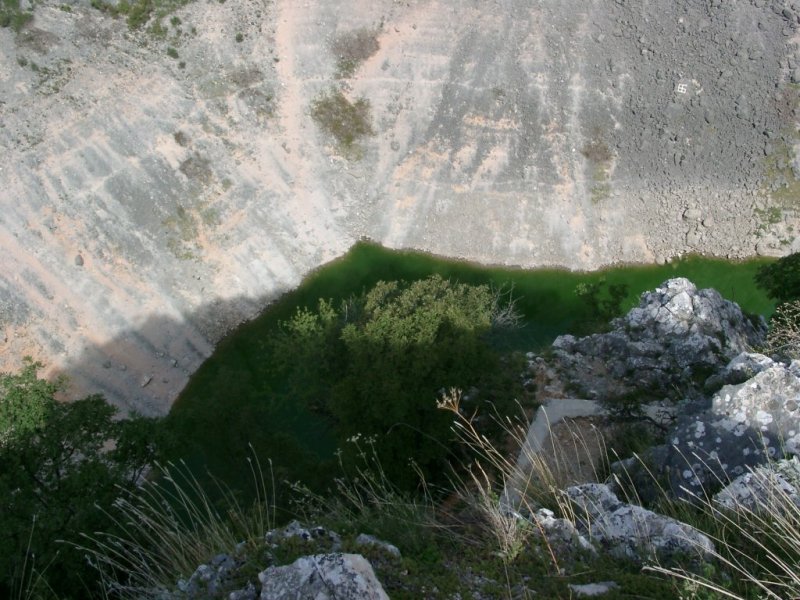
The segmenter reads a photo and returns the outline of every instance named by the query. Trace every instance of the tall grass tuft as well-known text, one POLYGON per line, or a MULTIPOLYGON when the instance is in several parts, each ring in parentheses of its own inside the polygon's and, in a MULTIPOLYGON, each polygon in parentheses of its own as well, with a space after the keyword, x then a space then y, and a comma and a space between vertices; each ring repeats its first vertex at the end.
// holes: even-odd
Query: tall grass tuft
MULTIPOLYGON (((469 472, 469 479, 457 486, 463 499, 477 508, 483 519, 487 536, 495 541, 498 554, 507 565, 525 548, 527 539, 538 529, 546 543, 546 537, 533 513, 542 508, 549 508, 560 517, 575 523, 574 507, 564 492, 565 488, 577 482, 575 464, 587 460, 591 462, 591 475, 596 482, 607 467, 602 435, 595 429, 591 439, 565 423, 572 448, 557 448, 551 434, 552 452, 543 452, 544 448, 534 448, 527 439, 527 421, 496 417, 513 449, 511 453, 504 451, 477 430, 474 423, 476 415, 466 416, 460 406, 461 390, 451 389, 443 395, 438 404, 439 408, 453 413, 456 417, 454 428, 458 437, 477 457, 469 472), (601 458, 598 464, 590 460, 594 455, 601 458)), ((553 566, 558 572, 560 562, 553 549, 545 546, 553 566)))
POLYGON ((423 555, 430 552, 435 545, 434 536, 442 532, 445 528, 438 516, 436 505, 421 473, 417 470, 420 480, 421 494, 410 494, 402 490, 391 481, 382 467, 374 446, 375 442, 372 438, 357 435, 346 441, 356 447, 359 463, 349 466, 345 465, 339 452, 339 467, 341 475, 334 480, 334 489, 324 496, 317 494, 298 484, 293 486, 296 495, 294 511, 303 522, 323 525, 342 534, 355 533, 370 533, 382 539, 389 540, 405 554, 423 555))
POLYGON ((100 571, 105 591, 109 596, 136 599, 169 597, 180 579, 188 579, 200 565, 209 562, 215 555, 240 550, 243 559, 249 550, 257 551, 263 544, 264 534, 273 527, 275 520, 274 505, 268 492, 274 489, 274 481, 269 488, 257 457, 248 461, 256 484, 257 498, 252 504, 245 506, 228 490, 220 486, 222 510, 213 505, 203 487, 184 464, 166 466, 159 480, 144 485, 136 493, 118 498, 115 507, 120 517, 114 517, 117 531, 85 535, 86 544, 80 547, 94 566, 100 571))
POLYGON ((678 579, 695 588, 701 588, 722 597, 744 600, 755 596, 775 600, 800 597, 800 504, 795 490, 788 486, 773 462, 766 466, 751 470, 745 487, 749 492, 745 499, 730 497, 724 504, 705 498, 697 498, 707 523, 711 523, 715 532, 706 532, 715 542, 717 549, 715 557, 720 568, 733 575, 727 579, 719 576, 718 570, 713 570, 707 575, 656 565, 649 569, 678 579), (735 588, 729 584, 733 579, 741 583, 735 588))

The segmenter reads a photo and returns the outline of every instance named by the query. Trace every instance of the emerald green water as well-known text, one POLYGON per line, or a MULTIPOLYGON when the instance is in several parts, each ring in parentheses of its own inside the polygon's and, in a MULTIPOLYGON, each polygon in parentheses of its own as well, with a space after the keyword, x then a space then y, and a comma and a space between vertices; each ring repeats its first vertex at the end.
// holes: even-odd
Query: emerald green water
POLYGON ((275 458, 276 478, 322 480, 330 475, 336 442, 325 420, 299 406, 276 400, 271 392, 277 384, 266 373, 269 359, 264 343, 283 320, 290 318, 299 307, 316 308, 318 298, 343 299, 366 290, 381 280, 414 280, 437 274, 466 283, 512 288, 526 325, 504 342, 504 350, 536 350, 550 343, 557 335, 580 329, 583 306, 574 291, 579 282, 627 283, 629 292, 622 309, 633 307, 642 291, 651 290, 670 277, 684 276, 701 288, 714 287, 726 298, 736 301, 746 311, 769 316, 774 307, 765 294, 754 286, 753 275, 767 260, 735 262, 693 256, 660 266, 627 266, 587 273, 545 269, 533 270, 488 267, 438 258, 424 253, 388 250, 370 243, 359 243, 341 258, 317 270, 298 287, 267 308, 258 318, 244 324, 219 344, 215 352, 194 375, 169 414, 178 441, 174 456, 184 458, 197 470, 206 468, 233 488, 250 479, 247 441, 252 442, 258 455, 275 458))

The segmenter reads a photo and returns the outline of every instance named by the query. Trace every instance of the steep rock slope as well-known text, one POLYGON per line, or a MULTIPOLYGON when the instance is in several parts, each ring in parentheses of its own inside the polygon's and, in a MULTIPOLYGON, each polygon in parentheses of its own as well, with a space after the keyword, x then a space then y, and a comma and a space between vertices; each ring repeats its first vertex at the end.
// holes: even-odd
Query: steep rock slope
POLYGON ((0 145, 4 158, 0 175, 0 314, 2 367, 9 368, 28 353, 69 374, 78 391, 102 391, 117 404, 151 413, 163 412, 222 334, 364 235, 396 247, 414 247, 485 262, 591 268, 617 261, 652 261, 694 250, 733 256, 793 251, 794 125, 800 62, 797 51, 798 12, 782 0, 650 2, 646 0, 356 1, 194 2, 179 10, 165 37, 134 30, 78 0, 68 3, 46 0, 36 5, 34 20, 19 33, 0 28, 0 145), (373 134, 358 142, 349 159, 312 118, 312 101, 331 87, 341 88, 348 99, 367 98, 373 134), (362 28, 373 32, 379 48, 338 74, 336 41, 362 28))

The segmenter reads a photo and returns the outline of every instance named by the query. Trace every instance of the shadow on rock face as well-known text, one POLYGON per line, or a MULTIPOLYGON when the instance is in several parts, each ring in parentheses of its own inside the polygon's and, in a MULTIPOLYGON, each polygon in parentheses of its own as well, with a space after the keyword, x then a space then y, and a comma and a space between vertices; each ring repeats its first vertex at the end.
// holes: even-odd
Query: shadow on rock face
POLYGON ((151 315, 138 327, 124 332, 105 344, 86 347, 79 357, 69 361, 65 368, 54 374, 68 377, 67 395, 72 398, 98 392, 124 413, 135 412, 149 416, 166 415, 175 399, 185 387, 191 376, 214 351, 216 342, 239 325, 257 315, 267 303, 266 299, 242 298, 216 300, 204 305, 182 319, 164 315, 151 315))

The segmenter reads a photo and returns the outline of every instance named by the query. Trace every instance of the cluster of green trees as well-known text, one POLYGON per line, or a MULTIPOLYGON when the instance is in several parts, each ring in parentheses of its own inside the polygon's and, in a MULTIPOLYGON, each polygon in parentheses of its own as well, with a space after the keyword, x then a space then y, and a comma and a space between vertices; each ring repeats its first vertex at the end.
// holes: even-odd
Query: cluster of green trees
POLYGON ((498 325, 498 314, 508 314, 498 305, 496 292, 488 286, 471 286, 434 276, 413 282, 380 282, 367 292, 335 306, 330 301, 320 300, 316 310, 301 309, 283 325, 272 341, 271 355, 280 380, 286 381, 288 395, 331 420, 343 451, 362 451, 346 443, 354 438, 369 439, 384 470, 400 485, 409 485, 417 479, 408 463, 411 458, 426 477, 434 479, 445 471, 453 450, 452 415, 436 409, 436 401, 442 390, 452 387, 480 390, 468 397, 467 410, 488 402, 501 411, 508 410, 516 391, 512 375, 491 343, 492 332, 498 325))
POLYGON ((770 298, 779 303, 789 302, 800 298, 800 253, 794 253, 761 267, 755 277, 757 285, 766 291, 770 298))
POLYGON ((158 458, 164 434, 156 420, 134 416, 125 420, 114 419, 116 410, 100 396, 91 396, 72 402, 59 402, 54 398, 64 381, 49 382, 36 376, 41 364, 28 361, 18 374, 0 374, 0 597, 26 597, 36 591, 64 599, 91 597, 96 588, 97 574, 75 545, 85 543, 84 534, 114 530, 115 499, 133 490, 158 458))
MULTIPOLYGON (((483 402, 508 412, 518 390, 520 365, 505 361, 491 341, 500 324, 513 323, 512 312, 488 286, 469 286, 435 276, 412 282, 380 282, 371 289, 336 306, 329 300, 320 300, 315 310, 299 309, 265 343, 269 360, 263 401, 229 420, 230 406, 220 397, 213 426, 245 453, 253 433, 263 429, 271 442, 254 448, 263 461, 274 456, 263 453, 286 445, 286 464, 297 464, 297 450, 268 423, 276 406, 300 402, 304 411, 327 422, 342 450, 340 458, 345 466, 363 462, 365 446, 349 443, 349 439, 367 440, 386 475, 396 484, 411 490, 419 481, 420 471, 432 482, 447 472, 453 453, 452 414, 435 408, 437 400, 446 387, 479 388, 465 399, 463 409, 473 411, 483 402), (251 423, 250 429, 239 429, 242 418, 251 423)), ((121 516, 117 504, 120 498, 135 491, 141 482, 156 475, 161 458, 180 458, 188 439, 211 430, 195 428, 189 413, 190 426, 180 429, 178 419, 117 418, 116 410, 98 395, 64 403, 55 399, 65 382, 39 379, 40 364, 28 361, 18 374, 0 374, 0 597, 25 596, 32 588, 60 598, 92 597, 99 576, 78 547, 97 532, 113 533, 121 516)))
MULTIPOLYGON (((343 466, 362 464, 364 450, 371 450, 387 477, 400 487, 413 489, 423 474, 428 482, 440 481, 463 450, 453 440, 453 414, 435 407, 443 391, 452 387, 468 390, 460 406, 467 414, 514 413, 521 391, 522 357, 501 352, 502 328, 518 321, 509 299, 486 285, 467 285, 434 276, 412 282, 385 281, 343 302, 321 299, 314 308, 300 308, 263 342, 264 354, 241 359, 266 362, 249 377, 259 379, 259 386, 234 374, 220 378, 226 389, 213 393, 215 406, 176 412, 169 419, 117 418, 116 410, 97 395, 66 403, 54 399, 65 383, 38 378, 41 365, 28 361, 18 374, 0 374, 0 597, 24 596, 31 589, 48 590, 60 598, 89 598, 97 587, 97 574, 78 547, 97 531, 114 533, 120 515, 116 502, 126 494, 135 493, 138 484, 157 473, 155 466, 164 457, 176 459, 189 455, 212 435, 226 445, 222 470, 248 469, 246 458, 253 449, 261 459, 275 459, 278 481, 303 477, 292 471, 307 466, 309 473, 332 475, 331 464, 299 444, 298 435, 316 435, 309 424, 311 416, 336 438, 343 466), (287 407, 303 420, 299 431, 288 431, 277 416, 287 407)), ((800 299, 800 255, 795 254, 761 268, 756 282, 781 303, 800 299)), ((586 322, 599 323, 619 314, 628 288, 602 281, 575 289, 583 302, 586 322)), ((192 466, 197 474, 209 465, 201 452, 192 466)), ((491 419, 484 419, 484 431, 491 436, 491 419)))

